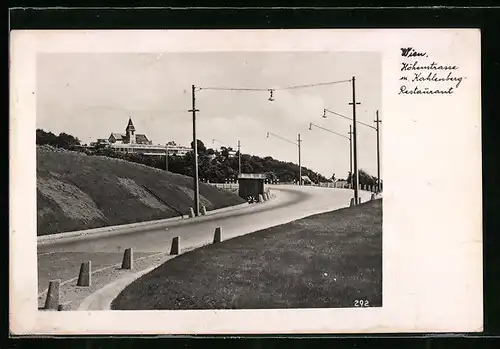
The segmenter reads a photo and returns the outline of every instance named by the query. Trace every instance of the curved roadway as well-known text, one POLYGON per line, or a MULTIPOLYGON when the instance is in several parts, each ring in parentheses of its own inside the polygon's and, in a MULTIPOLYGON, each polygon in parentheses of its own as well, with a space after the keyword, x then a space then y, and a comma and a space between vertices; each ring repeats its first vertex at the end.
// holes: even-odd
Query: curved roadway
MULTIPOLYGON (((169 251, 172 237, 180 236, 181 249, 191 246, 199 246, 211 241, 216 227, 221 227, 223 240, 282 224, 314 214, 330 211, 348 206, 354 191, 347 189, 324 188, 305 186, 280 185, 270 187, 272 194, 276 196, 266 203, 255 204, 232 210, 195 218, 163 224, 161 228, 157 226, 147 226, 131 230, 127 233, 111 235, 104 235, 66 239, 52 243, 38 246, 38 281, 39 293, 47 288, 50 279, 59 279, 63 282, 77 277, 81 262, 92 260, 93 271, 120 263, 124 249, 133 247, 135 259, 158 253, 169 251)), ((370 198, 370 192, 359 191, 363 202, 370 198)))

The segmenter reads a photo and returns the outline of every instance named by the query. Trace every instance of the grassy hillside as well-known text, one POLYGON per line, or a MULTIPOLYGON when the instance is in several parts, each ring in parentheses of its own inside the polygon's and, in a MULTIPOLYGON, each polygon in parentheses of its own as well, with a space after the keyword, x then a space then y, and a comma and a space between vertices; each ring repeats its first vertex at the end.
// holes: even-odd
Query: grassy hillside
MULTIPOLYGON (((97 156, 88 156, 82 153, 54 149, 48 146, 38 146, 37 151, 37 224, 38 235, 42 235, 152 220, 168 218, 188 213, 193 201, 193 183, 192 178, 121 160, 97 156)), ((243 203, 243 199, 233 194, 200 182, 200 203, 210 210, 243 203)))
POLYGON ((382 307, 382 200, 378 199, 348 208, 311 216, 278 226, 273 227, 187 252, 165 263, 127 286, 112 303, 112 309, 123 310, 219 309, 328 308, 366 306, 373 307, 382 307))

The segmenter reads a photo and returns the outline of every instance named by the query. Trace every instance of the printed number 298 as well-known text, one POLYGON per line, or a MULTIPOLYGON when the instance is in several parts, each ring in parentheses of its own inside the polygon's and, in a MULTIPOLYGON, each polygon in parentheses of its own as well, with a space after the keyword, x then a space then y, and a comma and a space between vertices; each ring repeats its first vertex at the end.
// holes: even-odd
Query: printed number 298
POLYGON ((367 300, 355 300, 354 305, 356 307, 369 307, 369 301, 367 300))

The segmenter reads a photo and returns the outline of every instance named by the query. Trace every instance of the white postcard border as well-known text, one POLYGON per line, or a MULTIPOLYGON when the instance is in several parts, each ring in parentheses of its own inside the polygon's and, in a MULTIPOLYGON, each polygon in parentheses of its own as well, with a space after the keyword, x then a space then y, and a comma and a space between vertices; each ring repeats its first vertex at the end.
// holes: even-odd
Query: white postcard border
POLYGON ((10 194, 10 278, 11 332, 18 334, 204 334, 431 332, 464 332, 481 331, 483 326, 482 295, 482 220, 480 111, 480 32, 473 29, 433 29, 371 30, 307 30, 133 31, 12 31, 11 36, 10 194), (382 141, 384 181, 383 230, 383 308, 272 310, 46 312, 37 310, 36 201, 35 121, 36 117, 36 53, 44 52, 192 52, 197 51, 379 51, 383 56, 382 141), (401 58, 400 48, 410 46, 424 50, 444 63, 458 65, 467 80, 454 96, 398 96, 401 58), (431 175, 419 176, 418 168, 433 168, 431 175))

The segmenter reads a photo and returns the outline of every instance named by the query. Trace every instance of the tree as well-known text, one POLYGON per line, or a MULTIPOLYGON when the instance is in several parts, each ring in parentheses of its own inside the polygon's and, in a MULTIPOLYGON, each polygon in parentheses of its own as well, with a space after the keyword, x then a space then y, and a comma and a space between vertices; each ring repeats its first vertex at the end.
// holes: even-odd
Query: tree
MULTIPOLYGON (((359 184, 362 185, 376 185, 377 178, 369 174, 365 170, 361 169, 358 171, 359 177, 359 184)), ((349 172, 347 179, 348 182, 351 183, 351 172, 349 172)))
POLYGON ((177 145, 175 141, 169 141, 168 143, 167 141, 167 146, 169 146, 173 147, 177 146, 177 145))
POLYGON ((229 156, 229 148, 225 147, 226 146, 221 146, 221 154, 226 160, 229 156))
POLYGON ((49 145, 56 146, 57 140, 57 136, 51 132, 45 132, 45 131, 41 129, 37 129, 36 132, 36 144, 41 145, 45 145, 45 144, 49 145))
POLYGON ((377 180, 377 178, 371 175, 366 171, 362 169, 360 169, 359 172, 359 183, 362 185, 375 185, 377 180))
POLYGON ((57 136, 51 132, 47 132, 41 129, 36 129, 36 144, 41 145, 45 145, 45 144, 57 147, 68 149, 72 149, 76 145, 80 145, 81 143, 79 139, 73 136, 63 132, 57 136))
POLYGON ((80 140, 77 138, 73 136, 63 132, 62 131, 57 138, 57 146, 62 147, 60 148, 70 149, 77 145, 80 145, 80 140))
MULTIPOLYGON (((231 178, 236 178, 238 171, 238 158, 229 156, 232 150, 230 147, 221 147, 221 151, 217 151, 213 149, 207 149, 201 140, 197 140, 197 144, 199 152, 199 171, 200 177, 211 182, 222 182, 226 179, 231 178)), ((242 173, 266 173, 268 178, 282 182, 291 182, 298 179, 299 169, 298 165, 291 162, 280 161, 268 156, 264 158, 247 154, 241 154, 242 173)), ((148 166, 165 169, 165 156, 146 156, 135 153, 128 154, 115 151, 108 147, 102 149, 94 148, 91 152, 91 154, 123 159, 129 161, 143 164, 148 166)), ((169 171, 171 172, 193 177, 194 174, 193 167, 193 152, 189 152, 183 156, 169 156, 169 171)), ((314 182, 325 182, 328 180, 324 176, 307 168, 303 167, 302 173, 307 176, 314 182)), ((55 142, 59 137, 41 130, 37 130, 37 143, 42 142, 55 142)), ((72 144, 79 139, 63 135, 62 139, 68 144, 72 144)), ((172 140, 166 144, 175 144, 172 140)))
MULTIPOLYGON (((204 144, 201 140, 197 139, 197 150, 199 154, 203 154, 206 153, 206 149, 207 150, 204 144)), ((193 140, 190 144, 192 150, 193 148, 194 150, 194 145, 193 140)))

